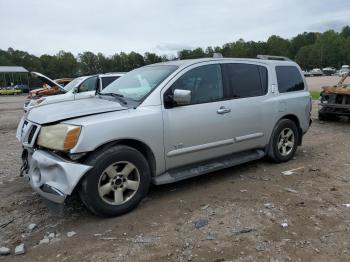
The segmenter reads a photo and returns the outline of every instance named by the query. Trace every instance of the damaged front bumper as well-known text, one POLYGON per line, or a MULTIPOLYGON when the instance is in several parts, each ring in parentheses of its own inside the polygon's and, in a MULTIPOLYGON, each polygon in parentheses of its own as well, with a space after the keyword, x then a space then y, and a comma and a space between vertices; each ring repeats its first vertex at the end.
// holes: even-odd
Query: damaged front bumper
POLYGON ((72 162, 62 158, 51 152, 43 150, 35 150, 31 152, 29 151, 23 154, 23 174, 29 181, 32 188, 44 198, 53 202, 60 204, 64 203, 67 196, 71 194, 80 180, 92 167, 78 163, 72 162))

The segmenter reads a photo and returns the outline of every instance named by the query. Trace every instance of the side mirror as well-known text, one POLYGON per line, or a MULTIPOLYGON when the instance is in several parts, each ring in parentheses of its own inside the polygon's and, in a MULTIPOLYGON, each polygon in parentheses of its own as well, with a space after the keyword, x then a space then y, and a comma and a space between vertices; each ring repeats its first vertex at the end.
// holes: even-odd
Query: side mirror
POLYGON ((177 89, 175 89, 173 95, 173 100, 176 104, 180 106, 183 105, 189 105, 191 102, 191 91, 187 90, 177 89))
POLYGON ((79 91, 79 87, 74 87, 72 91, 74 93, 78 93, 79 91))

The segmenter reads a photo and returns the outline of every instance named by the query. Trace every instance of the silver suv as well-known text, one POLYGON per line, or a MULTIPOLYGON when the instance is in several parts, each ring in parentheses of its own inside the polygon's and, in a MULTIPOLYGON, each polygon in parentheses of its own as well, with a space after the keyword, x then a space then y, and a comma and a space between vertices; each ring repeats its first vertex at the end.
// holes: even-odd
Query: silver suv
POLYGON ((115 81, 93 98, 48 105, 34 108, 27 113, 21 121, 17 131, 17 137, 24 147, 22 172, 28 179, 33 189, 45 198, 57 203, 63 203, 68 196, 77 191, 88 209, 97 215, 106 216, 120 215, 133 209, 147 193, 151 184, 159 185, 178 181, 265 157, 266 156, 275 162, 289 161, 294 155, 310 125, 311 101, 306 82, 298 65, 286 59, 265 56, 260 59, 212 59, 180 60, 146 66, 132 71, 115 81))

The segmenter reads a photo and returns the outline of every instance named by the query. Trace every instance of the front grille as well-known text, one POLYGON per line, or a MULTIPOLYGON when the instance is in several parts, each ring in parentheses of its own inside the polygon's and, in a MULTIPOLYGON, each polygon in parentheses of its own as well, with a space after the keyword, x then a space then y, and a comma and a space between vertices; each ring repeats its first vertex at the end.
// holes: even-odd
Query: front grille
POLYGON ((40 126, 33 123, 29 121, 25 120, 23 123, 21 131, 21 139, 23 146, 28 147, 33 147, 37 136, 40 130, 40 126))
POLYGON ((37 129, 37 126, 35 125, 33 125, 30 131, 28 138, 28 142, 30 145, 32 141, 37 129))

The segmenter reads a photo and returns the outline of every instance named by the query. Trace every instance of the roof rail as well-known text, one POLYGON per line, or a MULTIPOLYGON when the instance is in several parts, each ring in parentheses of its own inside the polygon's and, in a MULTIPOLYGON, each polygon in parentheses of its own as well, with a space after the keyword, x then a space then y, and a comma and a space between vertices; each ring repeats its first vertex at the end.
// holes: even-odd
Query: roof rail
POLYGON ((258 60, 259 59, 268 60, 275 60, 286 61, 290 61, 292 60, 287 57, 281 56, 264 55, 257 55, 258 60))

